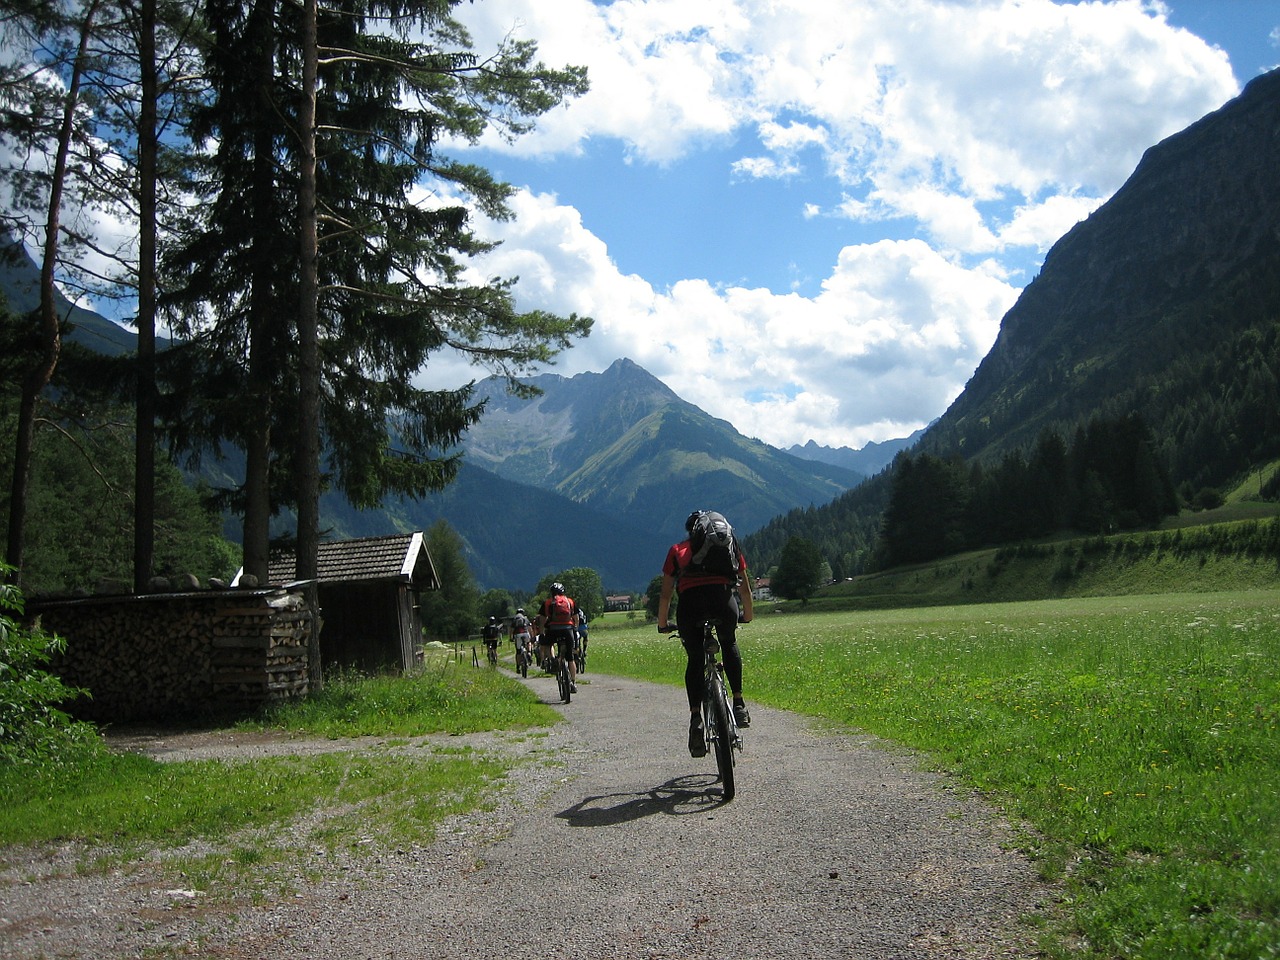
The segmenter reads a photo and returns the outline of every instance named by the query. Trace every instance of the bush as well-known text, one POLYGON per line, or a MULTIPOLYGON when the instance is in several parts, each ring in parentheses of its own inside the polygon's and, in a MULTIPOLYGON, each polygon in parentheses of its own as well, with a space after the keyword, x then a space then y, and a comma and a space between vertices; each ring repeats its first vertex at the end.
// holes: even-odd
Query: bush
POLYGON ((1196 510, 1207 510, 1219 508, 1225 503, 1225 497, 1218 489, 1210 487, 1205 487, 1197 492, 1192 502, 1192 508, 1196 510))
MULTIPOLYGON (((25 628, 16 619, 24 611, 24 599, 19 587, 9 583, 0 583, 0 763, 43 762, 60 757, 67 749, 97 743, 96 728, 73 719, 58 706, 78 696, 87 695, 87 691, 68 686, 47 668, 54 656, 65 649, 65 641, 35 628, 25 628)), ((0 564, 0 576, 6 576, 11 569, 0 564)))
POLYGON ((1261 498, 1265 501, 1271 502, 1280 501, 1280 470, 1276 470, 1272 474, 1269 480, 1264 483, 1260 490, 1261 498))

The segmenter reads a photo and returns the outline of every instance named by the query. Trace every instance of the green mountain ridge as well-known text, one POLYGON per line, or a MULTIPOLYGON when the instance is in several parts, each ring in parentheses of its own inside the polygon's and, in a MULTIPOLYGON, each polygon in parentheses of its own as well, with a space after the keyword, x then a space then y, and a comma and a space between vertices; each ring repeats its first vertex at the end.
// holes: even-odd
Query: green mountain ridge
POLYGON ((501 381, 491 379, 479 385, 479 394, 489 399, 485 417, 469 433, 463 445, 468 457, 500 475, 561 493, 572 500, 626 518, 644 528, 681 534, 685 518, 692 509, 715 508, 726 514, 738 529, 749 532, 790 507, 824 503, 862 481, 862 474, 817 460, 805 460, 738 433, 730 423, 713 417, 689 403, 630 359, 622 358, 601 373, 580 374, 572 378, 550 375, 530 379, 544 394, 527 401, 508 396, 501 381))
MULTIPOLYGON (((1051 247, 1042 270, 1006 315, 995 343, 958 399, 920 441, 921 449, 987 458, 1030 443, 1045 426, 1067 431, 1095 411, 1139 412, 1162 437, 1176 477, 1194 485, 1223 483, 1254 460, 1270 458, 1264 447, 1232 462, 1219 456, 1186 455, 1192 429, 1184 406, 1213 403, 1211 383, 1233 389, 1213 360, 1229 356, 1274 378, 1274 343, 1280 290, 1280 193, 1275 172, 1280 161, 1280 70, 1255 78, 1237 99, 1150 149, 1120 191, 1051 247), (1235 351, 1241 340, 1255 341, 1256 350, 1235 351)), ((1227 423, 1228 428, 1276 436, 1272 423, 1227 423)))
MULTIPOLYGON (((110 356, 119 356, 136 350, 136 335, 96 313, 72 303, 60 290, 55 290, 56 311, 67 326, 70 339, 100 353, 110 356)), ((28 314, 40 307, 39 272, 29 257, 24 247, 7 234, 0 232, 0 295, 13 313, 20 315, 28 314)), ((167 341, 157 337, 157 348, 161 350, 167 341)))

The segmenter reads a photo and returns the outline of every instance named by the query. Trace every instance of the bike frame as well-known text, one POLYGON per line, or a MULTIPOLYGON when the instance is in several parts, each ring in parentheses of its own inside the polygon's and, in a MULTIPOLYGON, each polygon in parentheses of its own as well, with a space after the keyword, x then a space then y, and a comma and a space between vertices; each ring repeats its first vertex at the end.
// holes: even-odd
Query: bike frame
MULTIPOLYGON (((719 656, 720 648, 713 621, 703 623, 704 683, 702 706, 704 732, 710 752, 714 754, 726 801, 731 800, 736 794, 735 766, 736 760, 734 752, 744 749, 744 742, 733 712, 723 663, 719 656)), ((674 632, 677 628, 668 626, 664 632, 674 632)))
POLYGON ((533 645, 530 638, 518 636, 514 641, 516 649, 516 666, 517 670, 523 676, 527 676, 527 667, 532 661, 532 653, 531 649, 533 645))
POLYGON ((571 702, 572 688, 572 680, 568 665, 569 659, 573 655, 576 644, 576 631, 575 638, 569 649, 569 658, 561 653, 558 639, 549 644, 542 644, 550 647, 555 651, 549 659, 554 669, 546 672, 551 672, 556 676, 561 700, 565 703, 571 702))

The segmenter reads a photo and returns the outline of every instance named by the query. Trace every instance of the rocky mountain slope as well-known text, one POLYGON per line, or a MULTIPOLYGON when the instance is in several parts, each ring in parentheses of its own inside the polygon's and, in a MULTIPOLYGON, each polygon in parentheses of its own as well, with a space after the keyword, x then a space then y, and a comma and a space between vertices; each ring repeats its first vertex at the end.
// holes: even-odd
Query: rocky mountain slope
MULTIPOLYGON (((1027 451, 1046 428, 1066 437, 1093 418, 1141 415, 1184 498, 1206 485, 1227 487, 1248 472, 1269 469, 1280 456, 1280 176, 1280 70, 1255 78, 1237 99, 1149 149, 1121 190, 1050 249, 1040 273, 1005 316, 997 340, 957 400, 918 440, 916 450, 994 463, 1013 451, 1027 451)), ((871 555, 889 489, 882 475, 812 511, 793 510, 766 525, 747 541, 754 557, 775 561, 787 536, 804 535, 851 570, 871 555)))
MULTIPOLYGON (((1280 176, 1280 70, 1255 78, 1238 98, 1149 150, 1124 186, 1091 216, 1067 233, 1048 253, 1041 272, 1004 317, 997 340, 958 399, 926 433, 921 448, 938 451, 959 450, 969 459, 1028 445, 1044 427, 1071 428, 1083 418, 1102 409, 1136 410, 1176 448, 1195 428, 1174 423, 1215 402, 1213 380, 1223 394, 1231 387, 1204 362, 1236 350, 1241 339, 1261 339, 1259 356, 1246 348, 1238 363, 1255 363, 1275 377, 1274 331, 1280 319, 1280 176), (1176 407, 1168 402, 1172 396, 1186 396, 1176 407)), ((1263 423, 1223 423, 1222 428, 1259 434, 1269 429, 1263 423)), ((1240 459, 1232 457, 1226 472, 1239 468, 1240 459)))
POLYGON ((679 533, 690 510, 706 506, 721 510, 746 532, 791 507, 825 502, 861 481, 863 474, 816 460, 802 459, 740 434, 731 426, 685 401, 634 362, 621 358, 604 371, 567 378, 548 374, 529 381, 544 393, 531 401, 508 396, 499 381, 490 380, 480 385, 489 402, 483 420, 468 433, 464 446, 469 460, 507 479, 562 494, 577 503, 624 518, 642 528, 679 533))

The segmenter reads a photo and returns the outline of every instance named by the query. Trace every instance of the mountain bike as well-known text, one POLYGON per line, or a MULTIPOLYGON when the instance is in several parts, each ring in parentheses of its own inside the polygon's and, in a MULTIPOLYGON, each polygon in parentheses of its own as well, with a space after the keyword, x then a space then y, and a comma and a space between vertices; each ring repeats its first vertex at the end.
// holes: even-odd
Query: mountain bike
POLYGON ((574 656, 578 675, 585 673, 586 659, 586 649, 587 639, 585 635, 579 632, 575 641, 574 656))
POLYGON ((561 654, 557 654, 552 658, 555 665, 555 671, 560 698, 566 704, 571 701, 572 691, 572 681, 569 668, 569 659, 561 654))
POLYGON ((555 645, 556 653, 549 657, 542 665, 543 671, 555 674, 561 700, 566 704, 570 702, 573 690, 573 682, 569 667, 569 657, 562 652, 562 644, 557 638, 551 642, 555 645))
POLYGON ((530 643, 526 635, 519 635, 515 641, 516 652, 515 659, 517 673, 523 678, 527 678, 529 663, 531 662, 530 643))
MULTIPOLYGON (((718 774, 722 784, 724 800, 732 800, 736 793, 735 770, 736 757, 734 751, 742 751, 744 744, 732 707, 724 673, 724 666, 719 656, 720 648, 712 620, 703 623, 704 685, 702 706, 704 725, 704 733, 715 756, 718 774)), ((659 632, 674 632, 677 627, 669 626, 659 632)))

